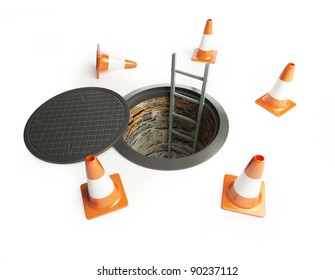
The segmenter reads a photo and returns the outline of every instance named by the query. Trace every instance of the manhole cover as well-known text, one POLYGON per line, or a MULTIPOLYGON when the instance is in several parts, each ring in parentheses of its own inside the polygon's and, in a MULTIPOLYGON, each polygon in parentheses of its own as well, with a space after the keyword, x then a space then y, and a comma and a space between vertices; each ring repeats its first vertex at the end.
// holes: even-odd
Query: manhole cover
POLYGON ((129 112, 128 107, 125 101, 119 94, 107 89, 95 87, 85 87, 71 90, 60 94, 47 101, 43 104, 32 114, 27 123, 24 132, 24 140, 27 147, 36 157, 49 162, 58 163, 70 163, 84 160, 87 155, 100 153, 116 143, 127 127, 129 120, 129 112))

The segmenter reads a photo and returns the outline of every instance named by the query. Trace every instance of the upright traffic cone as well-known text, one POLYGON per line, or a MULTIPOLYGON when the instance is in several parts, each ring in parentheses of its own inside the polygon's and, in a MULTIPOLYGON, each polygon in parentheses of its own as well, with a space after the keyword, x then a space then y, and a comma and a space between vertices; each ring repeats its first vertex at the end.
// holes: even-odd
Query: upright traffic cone
POLYGON ((242 173, 238 177, 233 175, 226 174, 224 177, 223 191, 222 196, 222 201, 221 205, 222 209, 228 210, 250 215, 261 217, 265 217, 265 184, 261 179, 264 168, 264 157, 260 155, 255 155, 250 161, 242 173))
POLYGON ((208 19, 206 23, 206 24, 202 38, 199 48, 196 48, 193 54, 192 59, 194 61, 208 63, 215 63, 217 52, 216 50, 213 50, 212 45, 212 20, 208 19))
POLYGON ((100 51, 100 47, 98 43, 97 45, 96 62, 96 76, 98 80, 99 78, 100 72, 108 70, 124 69, 135 68, 137 67, 137 63, 129 60, 121 59, 109 58, 109 55, 100 51))
POLYGON ((269 93, 266 94, 256 100, 256 103, 273 114, 279 117, 291 109, 296 105, 293 101, 289 100, 287 96, 287 92, 293 77, 295 67, 294 63, 288 63, 282 72, 279 78, 269 93))
POLYGON ((81 184, 81 190, 84 207, 85 212, 87 219, 92 219, 119 209, 127 206, 128 202, 123 186, 121 179, 119 174, 114 174, 109 176, 105 174, 105 171, 97 157, 91 155, 86 157, 85 162, 87 178, 87 183, 81 184))

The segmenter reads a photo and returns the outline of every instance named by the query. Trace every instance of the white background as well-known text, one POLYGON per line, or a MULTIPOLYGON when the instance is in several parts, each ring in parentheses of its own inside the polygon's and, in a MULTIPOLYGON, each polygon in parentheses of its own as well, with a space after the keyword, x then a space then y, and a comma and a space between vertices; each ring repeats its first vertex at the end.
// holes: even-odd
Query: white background
MULTIPOLYGON (((125 268, 150 267, 188 269, 192 266, 238 266, 239 274, 231 279, 334 279, 334 155, 334 77, 335 54, 334 32, 335 20, 332 1, 260 1, 151 1, 58 1, 1 1, 0 24, 1 159, 0 244, 0 279, 226 279, 212 276, 196 277, 186 273, 178 277, 97 277, 97 268, 121 266, 125 268), (171 53, 178 52, 178 68, 201 75, 203 66, 190 60, 193 49, 199 45, 207 18, 213 19, 214 48, 218 51, 217 62, 210 69, 208 91, 224 108, 228 116, 230 127, 228 138, 222 149, 211 159, 193 168, 173 172, 151 170, 131 163, 112 148, 98 156, 108 174, 120 172, 129 202, 129 207, 89 221, 85 218, 79 186, 86 181, 84 163, 61 165, 44 162, 33 156, 24 145, 23 136, 25 123, 36 108, 56 94, 82 86, 100 86, 114 90, 123 96, 143 86, 169 82, 171 53), (226 173, 238 175, 255 153, 265 156, 266 217, 262 219, 226 211, 220 208, 223 178, 226 173), (287 62, 295 62, 296 68, 290 99, 298 105, 279 119, 255 104, 255 100, 271 89, 287 62), (94 74, 96 43, 101 43, 101 50, 113 56, 137 61, 138 68, 104 73, 98 81, 94 74)), ((179 83, 193 86, 192 81, 180 79, 179 83)))

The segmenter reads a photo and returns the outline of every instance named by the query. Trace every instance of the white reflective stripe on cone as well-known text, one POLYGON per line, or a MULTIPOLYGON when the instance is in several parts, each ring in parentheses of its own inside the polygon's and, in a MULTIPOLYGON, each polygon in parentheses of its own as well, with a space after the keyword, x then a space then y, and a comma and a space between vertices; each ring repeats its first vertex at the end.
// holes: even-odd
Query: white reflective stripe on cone
POLYGON ((100 178, 96 180, 92 180, 88 179, 88 192, 91 197, 95 199, 101 199, 106 197, 112 193, 114 189, 114 183, 110 178, 110 177, 105 174, 100 178))
POLYGON ((111 70, 124 69, 125 67, 125 59, 119 59, 113 58, 109 58, 109 60, 108 69, 111 70))
POLYGON ((203 35, 200 45, 199 49, 205 51, 211 51, 213 49, 212 46, 212 35, 203 34, 203 35))
POLYGON ((237 194, 238 194, 243 197, 248 198, 253 198, 258 197, 260 193, 261 183, 261 179, 255 179, 249 178, 243 171, 239 177, 235 180, 234 184, 234 188, 237 194))
POLYGON ((289 83, 291 82, 286 82, 279 79, 277 81, 269 93, 272 97, 278 100, 286 100, 288 99, 290 94, 289 93, 290 86, 289 83))

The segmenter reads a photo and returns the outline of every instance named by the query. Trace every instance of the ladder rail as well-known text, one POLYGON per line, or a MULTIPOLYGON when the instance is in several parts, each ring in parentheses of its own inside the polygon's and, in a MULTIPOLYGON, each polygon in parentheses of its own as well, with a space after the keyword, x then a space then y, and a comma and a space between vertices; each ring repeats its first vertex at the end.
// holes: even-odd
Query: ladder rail
POLYGON ((169 120, 168 139, 168 156, 169 160, 171 158, 172 140, 173 119, 174 105, 175 84, 175 75, 176 53, 174 53, 172 54, 171 73, 171 78, 170 97, 170 101, 169 116, 169 120))
POLYGON ((206 89, 208 77, 209 69, 209 65, 207 62, 205 65, 204 76, 204 78, 201 93, 201 97, 200 97, 198 113, 197 118, 195 133, 194 137, 193 148, 193 153, 197 152, 196 151, 198 140, 199 133, 200 127, 203 111, 203 109, 205 101, 206 89))
POLYGON ((171 159, 172 147, 172 142, 173 134, 177 136, 185 139, 193 143, 192 150, 194 154, 196 152, 200 127, 203 112, 203 108, 205 103, 206 88, 207 84, 209 69, 209 63, 205 64, 204 76, 202 77, 176 69, 176 53, 172 53, 171 74, 170 100, 169 117, 168 140, 168 158, 171 159), (180 93, 176 92, 175 88, 176 78, 176 73, 184 75, 202 81, 202 87, 200 97, 200 99, 198 100, 180 93), (195 120, 183 115, 179 114, 174 111, 175 103, 175 97, 179 97, 194 103, 199 104, 198 108, 197 119, 195 120), (192 137, 181 133, 173 129, 174 117, 179 117, 179 118, 192 123, 195 124, 195 128, 194 133, 192 137))

